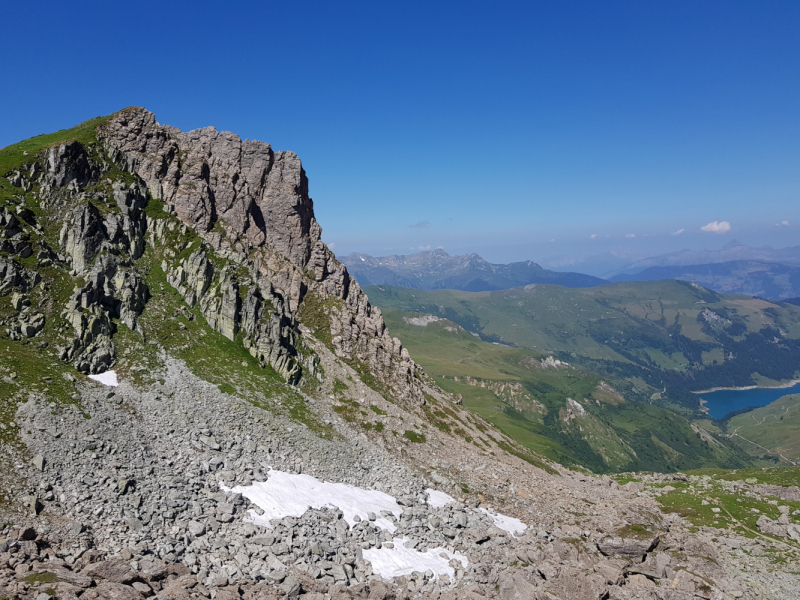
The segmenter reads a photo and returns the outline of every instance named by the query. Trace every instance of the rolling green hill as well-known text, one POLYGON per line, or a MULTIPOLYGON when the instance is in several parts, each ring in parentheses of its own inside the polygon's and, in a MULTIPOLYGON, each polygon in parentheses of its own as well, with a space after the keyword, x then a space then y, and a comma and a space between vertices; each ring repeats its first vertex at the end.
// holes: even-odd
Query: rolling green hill
POLYGON ((383 309, 427 313, 451 320, 483 340, 554 355, 603 378, 628 382, 627 397, 665 406, 687 415, 700 416, 698 400, 692 391, 719 386, 764 385, 793 378, 800 369, 800 306, 770 302, 739 295, 722 295, 692 283, 666 280, 649 282, 629 282, 582 289, 573 289, 549 285, 533 285, 508 290, 476 293, 447 290, 424 291, 388 286, 369 286, 365 288, 372 302, 383 309))
MULTIPOLYGON (((384 317, 392 332, 398 335, 413 357, 442 388, 461 395, 465 406, 485 417, 523 445, 562 464, 581 466, 596 472, 639 470, 680 470, 705 466, 738 467, 751 464, 746 455, 714 432, 719 432, 709 423, 702 429, 684 417, 662 407, 626 399, 632 386, 629 382, 604 379, 579 367, 529 349, 510 347, 482 340, 450 320, 419 313, 385 310, 384 317)), ((435 423, 438 416, 434 407, 430 416, 435 423)))
POLYGON ((751 455, 760 458, 777 457, 785 463, 800 461, 800 395, 792 395, 782 397, 766 406, 731 417, 726 424, 726 429, 730 439, 751 455))

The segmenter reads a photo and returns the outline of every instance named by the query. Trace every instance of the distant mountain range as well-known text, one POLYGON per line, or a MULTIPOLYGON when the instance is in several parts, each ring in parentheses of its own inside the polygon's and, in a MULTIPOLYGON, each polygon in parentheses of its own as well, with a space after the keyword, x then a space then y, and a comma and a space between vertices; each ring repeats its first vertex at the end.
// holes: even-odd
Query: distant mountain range
POLYGON ((754 261, 800 267, 800 246, 789 247, 781 249, 775 249, 768 246, 757 248, 742 243, 737 240, 733 240, 718 250, 684 250, 639 260, 621 268, 609 277, 613 280, 619 280, 616 276, 626 274, 637 274, 651 267, 686 266, 726 263, 736 261, 754 261))
POLYGON ((398 255, 375 257, 366 254, 352 253, 340 260, 347 266, 350 273, 361 285, 390 285, 425 290, 452 289, 472 292, 502 290, 532 284, 553 284, 573 288, 598 286, 609 282, 596 277, 579 273, 550 271, 531 261, 517 262, 509 264, 491 264, 476 254, 452 256, 440 249, 407 255, 398 255))
POLYGON ((717 292, 743 294, 776 300, 786 300, 800 296, 800 267, 750 260, 680 266, 653 266, 635 274, 620 274, 611 278, 612 282, 633 281, 650 281, 666 279, 674 279, 694 282, 717 292))

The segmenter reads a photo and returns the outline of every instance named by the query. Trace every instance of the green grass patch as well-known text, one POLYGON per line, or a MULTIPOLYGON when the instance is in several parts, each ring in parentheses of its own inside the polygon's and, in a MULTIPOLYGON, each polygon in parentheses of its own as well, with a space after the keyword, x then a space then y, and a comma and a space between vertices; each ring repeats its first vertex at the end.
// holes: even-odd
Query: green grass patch
POLYGON ((85 146, 96 141, 96 135, 97 127, 107 121, 111 115, 93 118, 74 127, 57 131, 53 133, 43 134, 33 137, 0 149, 0 175, 5 175, 14 170, 19 169, 21 165, 35 160, 35 155, 51 145, 73 140, 80 142, 85 146))
POLYGON ((323 298, 314 292, 310 290, 304 297, 299 309, 298 314, 300 320, 313 331, 315 337, 322 342, 333 352, 330 316, 331 311, 342 308, 342 300, 332 297, 323 298))
POLYGON ((413 443, 426 443, 426 438, 424 434, 419 433, 412 430, 407 430, 403 432, 403 437, 413 443))
POLYGON ((52 573, 32 573, 22 578, 21 581, 30 585, 53 583, 59 580, 56 575, 52 573))

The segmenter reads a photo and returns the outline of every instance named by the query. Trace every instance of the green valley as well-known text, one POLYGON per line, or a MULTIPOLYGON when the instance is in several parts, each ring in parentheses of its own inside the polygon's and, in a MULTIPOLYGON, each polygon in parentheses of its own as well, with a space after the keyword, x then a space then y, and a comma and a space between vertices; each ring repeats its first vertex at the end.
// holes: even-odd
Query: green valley
POLYGON ((800 461, 800 435, 800 395, 796 394, 780 398, 768 405, 730 417, 724 424, 730 439, 754 457, 782 460, 782 464, 800 461))
POLYGON ((769 385, 793 379, 800 369, 800 306, 784 303, 775 303, 740 295, 722 295, 688 282, 668 280, 612 284, 590 288, 572 289, 550 285, 533 285, 495 292, 467 292, 448 290, 421 291, 407 288, 384 286, 366 286, 370 300, 380 308, 430 314, 451 320, 484 341, 551 354, 606 379, 624 382, 622 392, 629 398, 663 406, 690 417, 701 417, 698 399, 691 391, 723 386, 769 385))
POLYGON ((452 321, 431 315, 384 309, 384 317, 391 331, 400 338, 412 356, 443 389, 461 395, 464 405, 498 426, 502 431, 528 448, 557 462, 598 472, 641 470, 679 470, 712 466, 734 468, 752 464, 747 455, 725 439, 709 421, 698 425, 663 407, 630 400, 631 383, 624 380, 605 379, 578 366, 529 349, 514 348, 483 340, 452 321))

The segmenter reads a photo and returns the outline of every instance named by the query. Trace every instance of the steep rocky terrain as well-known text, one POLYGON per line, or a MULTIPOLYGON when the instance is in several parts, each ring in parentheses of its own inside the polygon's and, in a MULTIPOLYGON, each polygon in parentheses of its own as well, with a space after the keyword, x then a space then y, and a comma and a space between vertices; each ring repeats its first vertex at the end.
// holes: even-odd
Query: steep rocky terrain
POLYGON ((388 332, 381 315, 321 240, 305 173, 297 156, 209 128, 186 133, 158 124, 151 112, 135 108, 0 150, 0 397, 0 524, 0 597, 15 598, 390 598, 783 598, 797 596, 796 488, 759 489, 759 495, 778 498, 751 533, 713 521, 699 528, 676 512, 665 512, 649 484, 686 480, 681 474, 624 483, 568 471, 527 451, 436 386, 388 332), (277 496, 266 497, 265 486, 289 481, 277 496), (308 490, 326 490, 292 513, 308 490))
POLYGON ((352 253, 342 259, 353 277, 362 285, 393 285, 425 290, 440 289, 452 289, 475 292, 507 289, 532 284, 551 284, 569 287, 590 287, 608 283, 599 278, 579 273, 550 271, 531 261, 518 262, 507 264, 492 264, 476 254, 452 256, 440 249, 407 255, 397 255, 377 257, 359 253, 352 253))

